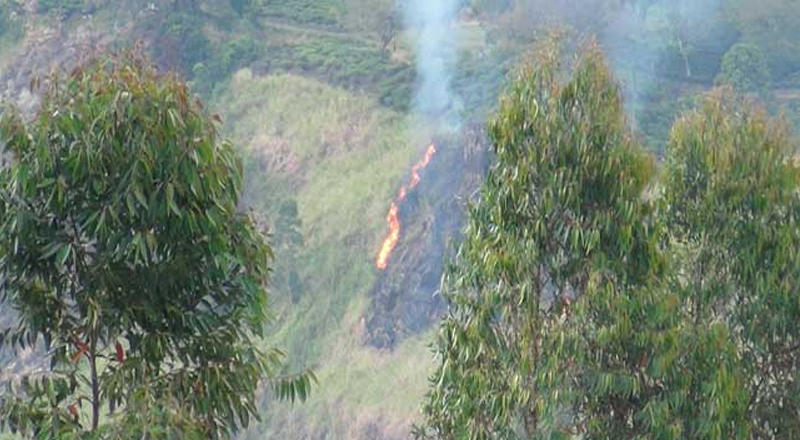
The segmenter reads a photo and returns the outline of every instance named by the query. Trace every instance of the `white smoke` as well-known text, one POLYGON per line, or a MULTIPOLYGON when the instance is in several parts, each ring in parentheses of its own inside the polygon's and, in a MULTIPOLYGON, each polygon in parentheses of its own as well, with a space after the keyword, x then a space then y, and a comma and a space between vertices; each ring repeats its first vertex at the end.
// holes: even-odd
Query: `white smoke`
POLYGON ((413 102, 415 111, 424 119, 451 120, 457 116, 458 100, 453 91, 453 74, 457 60, 458 42, 456 21, 461 0, 407 0, 404 5, 407 26, 417 35, 416 54, 418 80, 413 102))
POLYGON ((611 62, 623 81, 628 110, 635 124, 646 102, 646 95, 652 92, 665 77, 665 72, 658 70, 665 65, 660 62, 671 53, 673 58, 671 64, 680 72, 671 72, 672 78, 689 82, 695 81, 697 76, 694 67, 697 56, 695 42, 715 39, 710 36, 721 17, 720 0, 653 0, 640 3, 625 3, 610 20, 605 29, 600 30, 600 38, 611 62))

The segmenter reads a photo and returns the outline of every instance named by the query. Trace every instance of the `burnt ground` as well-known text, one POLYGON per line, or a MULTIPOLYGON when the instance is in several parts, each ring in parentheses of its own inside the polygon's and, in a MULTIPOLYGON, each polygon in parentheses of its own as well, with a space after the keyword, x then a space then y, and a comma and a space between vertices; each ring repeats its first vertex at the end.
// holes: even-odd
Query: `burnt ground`
POLYGON ((467 201, 476 193, 485 175, 488 165, 488 143, 484 132, 476 127, 469 127, 455 137, 436 139, 438 153, 427 168, 421 172, 422 182, 400 205, 401 236, 386 270, 382 271, 371 292, 371 303, 366 318, 365 344, 378 348, 391 349, 404 339, 427 330, 444 312, 445 304, 438 292, 447 257, 456 250, 465 218, 467 201))

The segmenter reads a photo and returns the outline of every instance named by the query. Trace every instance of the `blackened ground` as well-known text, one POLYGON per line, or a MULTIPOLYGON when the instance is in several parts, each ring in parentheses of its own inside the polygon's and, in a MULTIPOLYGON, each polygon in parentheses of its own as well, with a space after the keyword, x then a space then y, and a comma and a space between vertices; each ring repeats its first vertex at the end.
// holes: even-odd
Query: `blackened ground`
POLYGON ((447 258, 454 252, 459 242, 465 217, 467 201, 476 193, 485 175, 488 165, 488 146, 484 132, 476 127, 469 127, 456 136, 437 139, 437 154, 427 168, 421 172, 421 182, 400 205, 401 235, 386 270, 382 271, 371 293, 371 305, 366 317, 365 343, 378 348, 392 348, 405 338, 425 331, 444 313, 444 302, 439 294, 440 283, 447 258))

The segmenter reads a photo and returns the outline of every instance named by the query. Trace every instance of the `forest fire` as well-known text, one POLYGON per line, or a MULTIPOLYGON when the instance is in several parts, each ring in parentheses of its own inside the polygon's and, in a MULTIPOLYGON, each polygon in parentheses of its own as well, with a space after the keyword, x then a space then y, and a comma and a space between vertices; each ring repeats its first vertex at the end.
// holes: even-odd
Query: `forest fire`
POLYGON ((436 147, 433 143, 429 145, 423 158, 412 167, 411 175, 411 179, 407 187, 405 186, 401 187, 395 200, 391 203, 389 211, 387 215, 387 220, 389 231, 376 260, 376 266, 382 270, 387 268, 389 260, 400 238, 401 225, 399 217, 399 205, 406 197, 409 192, 418 186, 421 180, 419 173, 428 166, 436 152, 436 147))

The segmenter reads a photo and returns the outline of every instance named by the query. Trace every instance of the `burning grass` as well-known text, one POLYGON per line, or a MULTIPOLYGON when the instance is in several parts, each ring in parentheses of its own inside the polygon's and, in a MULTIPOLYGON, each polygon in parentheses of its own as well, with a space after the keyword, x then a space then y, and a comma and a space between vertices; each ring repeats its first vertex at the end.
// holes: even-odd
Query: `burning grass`
POLYGON ((400 238, 401 230, 401 224, 399 216, 400 212, 400 204, 404 201, 407 196, 409 191, 413 191, 417 187, 421 181, 420 172, 426 168, 430 163, 437 151, 435 144, 431 143, 420 161, 413 165, 411 169, 411 178, 407 186, 402 186, 399 191, 397 197, 391 202, 387 218, 389 230, 388 234, 381 247, 376 260, 376 264, 377 268, 383 270, 388 267, 390 257, 396 246, 400 238))

